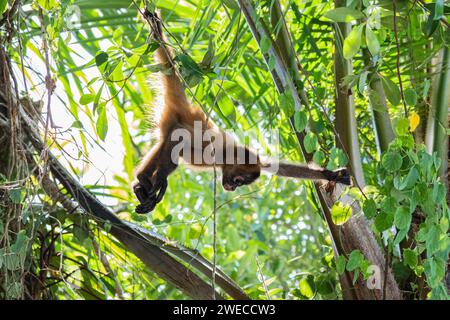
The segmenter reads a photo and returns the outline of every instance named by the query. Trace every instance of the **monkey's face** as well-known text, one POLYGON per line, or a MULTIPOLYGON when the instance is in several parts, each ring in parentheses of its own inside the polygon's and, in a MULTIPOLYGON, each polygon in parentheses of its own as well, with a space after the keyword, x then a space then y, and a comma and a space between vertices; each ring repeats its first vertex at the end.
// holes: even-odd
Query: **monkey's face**
POLYGON ((250 184, 256 180, 260 175, 261 170, 259 165, 224 165, 222 171, 222 184, 224 189, 228 191, 234 191, 237 187, 250 184))

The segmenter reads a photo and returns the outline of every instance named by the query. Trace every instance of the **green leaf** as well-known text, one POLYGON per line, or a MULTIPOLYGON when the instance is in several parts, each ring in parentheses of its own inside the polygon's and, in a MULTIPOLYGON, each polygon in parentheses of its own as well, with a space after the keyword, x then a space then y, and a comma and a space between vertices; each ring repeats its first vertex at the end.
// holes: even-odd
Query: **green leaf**
POLYGON ((46 10, 50 10, 54 8, 61 3, 59 3, 59 0, 37 0, 38 5, 43 9, 46 10))
POLYGON ((292 116, 295 112, 294 104, 294 100, 290 91, 285 91, 287 92, 282 93, 279 97, 280 108, 282 109, 284 113, 288 118, 292 116))
POLYGON ((82 105, 86 105, 94 101, 96 95, 94 94, 85 94, 81 96, 79 102, 82 105))
POLYGON ((318 150, 314 153, 313 157, 313 160, 316 164, 321 165, 323 165, 325 163, 326 157, 324 152, 320 150, 318 150))
POLYGON ((393 126, 395 131, 398 136, 403 136, 408 135, 409 137, 409 119, 401 117, 402 118, 396 118, 391 122, 393 122, 393 126))
POLYGON ((345 7, 341 7, 329 11, 324 14, 324 18, 325 17, 336 22, 350 22, 364 17, 363 13, 357 10, 345 7))
POLYGON ((308 119, 308 116, 305 110, 301 111, 295 111, 294 116, 294 124, 297 131, 299 132, 303 131, 306 127, 308 119))
POLYGON ((445 198, 446 192, 445 186, 441 183, 437 182, 435 182, 434 181, 432 197, 433 195, 433 201, 437 203, 441 203, 445 198))
POLYGON ((97 133, 101 140, 103 141, 105 140, 108 129, 108 122, 107 117, 106 108, 104 103, 103 103, 99 105, 97 110, 98 114, 98 118, 96 123, 96 127, 97 133))
POLYGON ((375 56, 379 53, 380 49, 380 45, 378 40, 373 31, 367 24, 366 26, 366 40, 367 46, 370 52, 373 56, 375 56))
POLYGON ((414 166, 415 167, 412 167, 407 176, 404 180, 402 186, 405 190, 405 188, 408 189, 412 188, 418 180, 419 178, 419 173, 418 169, 414 166))
POLYGON ((212 65, 215 55, 215 49, 216 51, 214 40, 213 42, 213 37, 211 36, 208 43, 208 48, 200 64, 202 68, 211 68, 211 63, 212 65))
POLYGON ((427 234, 426 239, 427 254, 430 255, 434 253, 439 249, 440 231, 439 227, 435 225, 434 225, 432 226, 431 226, 427 234))
POLYGON ((192 239, 198 239, 201 235, 204 230, 202 224, 198 223, 195 223, 191 225, 189 231, 189 237, 192 239))
POLYGON ((123 28, 122 27, 118 27, 118 28, 114 30, 113 34, 113 38, 115 42, 116 42, 118 46, 121 46, 122 44, 122 39, 124 32, 123 28))
POLYGON ((263 35, 260 41, 260 45, 261 53, 264 54, 268 53, 271 47, 271 39, 265 35, 263 35))
POLYGON ((358 250, 353 250, 350 255, 348 259, 347 268, 348 271, 353 271, 361 266, 362 262, 364 261, 364 257, 362 253, 358 250))
POLYGON ((317 149, 318 145, 318 139, 316 135, 312 132, 308 132, 308 133, 304 138, 304 146, 307 153, 311 153, 315 151, 317 149))
POLYGON ((344 152, 339 148, 333 147, 330 152, 329 162, 328 163, 326 168, 329 170, 333 170, 340 167, 346 166, 348 162, 348 159, 344 152))
POLYGON ((388 212, 381 212, 375 219, 375 226, 378 231, 381 232, 388 229, 392 226, 394 218, 394 216, 392 213, 388 212))
POLYGON ((400 207, 396 210, 395 214, 394 221, 395 226, 399 229, 409 229, 411 223, 412 215, 409 210, 409 208, 404 207, 400 207))
POLYGON ((368 71, 364 70, 360 75, 359 77, 358 86, 358 90, 362 95, 364 92, 366 83, 368 74, 368 71))
POLYGON ((230 9, 237 10, 239 9, 239 5, 238 5, 236 0, 221 0, 221 3, 222 1, 224 5, 230 9))
POLYGON ((101 51, 96 55, 95 60, 97 67, 99 67, 105 63, 106 62, 107 62, 109 57, 107 53, 103 51, 101 51))
POLYGON ((343 274, 345 270, 346 264, 346 260, 344 256, 340 255, 337 259, 336 264, 336 270, 338 273, 339 274, 343 274))
POLYGON ((361 44, 362 26, 363 25, 358 25, 360 26, 355 26, 349 34, 344 41, 343 50, 343 54, 344 58, 349 59, 353 58, 353 56, 357 53, 359 49, 361 44))
POLYGON ((13 189, 8 189, 8 193, 9 197, 14 204, 20 204, 23 200, 25 197, 26 193, 24 188, 11 188, 13 189))
POLYGON ((341 225, 343 224, 351 217, 352 213, 351 207, 341 202, 336 202, 333 206, 331 210, 331 214, 333 223, 337 225, 341 225))
POLYGON ((311 276, 307 276, 309 277, 303 278, 301 279, 299 283, 299 290, 302 296, 308 299, 310 299, 314 296, 315 290, 314 278, 311 276))
POLYGON ((369 219, 374 218, 377 212, 377 206, 374 200, 370 198, 365 201, 364 200, 363 209, 364 215, 369 219))
POLYGON ((444 0, 436 0, 434 10, 434 14, 433 19, 435 20, 439 20, 443 17, 444 13, 444 0))
POLYGON ((4 261, 4 265, 8 270, 12 271, 16 270, 20 268, 20 258, 18 254, 12 253, 5 253, 4 258, 3 256, 4 261))
POLYGON ((432 288, 439 286, 445 275, 445 266, 446 264, 444 260, 438 257, 434 257, 432 258, 426 259, 424 262, 425 273, 427 277, 427 281, 432 288))
POLYGON ((402 157, 397 153, 393 152, 389 152, 385 154, 384 154, 382 158, 382 166, 387 170, 391 172, 393 172, 399 170, 402 164, 402 157))
POLYGON ((396 106, 400 103, 401 97, 400 91, 398 87, 393 81, 386 77, 381 77, 382 84, 386 94, 386 96, 389 101, 392 105, 396 106))
POLYGON ((410 249, 404 249, 403 253, 404 263, 404 264, 410 266, 408 267, 413 268, 417 266, 418 262, 418 257, 415 251, 410 249))
POLYGON ((4 13, 6 10, 6 9, 8 2, 7 0, 0 0, 0 15, 4 13))
POLYGON ((415 106, 417 103, 417 95, 416 91, 410 88, 409 88, 404 91, 405 101, 409 106, 415 106))
POLYGON ((404 228, 406 229, 399 229, 392 244, 395 246, 399 245, 403 239, 407 236, 408 230, 409 232, 408 228, 404 228))

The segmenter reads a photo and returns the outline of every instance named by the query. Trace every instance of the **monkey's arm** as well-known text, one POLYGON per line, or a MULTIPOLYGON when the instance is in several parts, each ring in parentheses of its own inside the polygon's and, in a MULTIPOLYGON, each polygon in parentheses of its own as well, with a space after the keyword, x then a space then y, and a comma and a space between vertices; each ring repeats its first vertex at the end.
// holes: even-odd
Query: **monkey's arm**
POLYGON ((133 187, 134 192, 140 203, 136 208, 136 213, 146 213, 152 211, 158 203, 162 200, 168 185, 167 178, 177 167, 177 159, 171 159, 171 152, 174 145, 168 141, 155 146, 148 155, 144 158, 143 163, 138 170, 137 177, 137 181, 134 182, 133 187))
POLYGON ((276 165, 272 165, 269 169, 268 167, 263 167, 263 169, 272 173, 279 176, 296 178, 314 180, 325 180, 337 182, 344 184, 349 185, 351 184, 351 180, 350 175, 347 169, 345 168, 338 169, 333 171, 322 168, 314 168, 307 165, 289 163, 285 162, 280 162, 276 165))
POLYGON ((176 124, 177 115, 185 108, 189 105, 181 82, 176 72, 173 60, 173 53, 171 48, 166 45, 166 40, 162 31, 163 27, 160 19, 157 14, 146 11, 144 17, 150 26, 153 39, 160 44, 155 53, 156 60, 167 69, 161 76, 164 100, 161 118, 158 124, 160 130, 161 136, 159 143, 146 155, 136 172, 137 179, 133 184, 133 189, 140 203, 136 208, 136 213, 146 213, 152 211, 158 202, 162 200, 167 187, 167 176, 177 168, 177 159, 171 159, 171 152, 174 144, 169 140, 169 134, 176 124))

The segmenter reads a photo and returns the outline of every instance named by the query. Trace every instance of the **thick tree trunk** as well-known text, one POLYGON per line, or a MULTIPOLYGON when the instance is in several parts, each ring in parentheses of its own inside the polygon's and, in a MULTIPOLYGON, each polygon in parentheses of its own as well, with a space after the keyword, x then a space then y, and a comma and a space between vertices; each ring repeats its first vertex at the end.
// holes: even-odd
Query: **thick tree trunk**
MULTIPOLYGON (((336 189, 334 195, 331 195, 319 185, 315 184, 315 189, 334 242, 336 257, 341 254, 346 255, 356 249, 360 250, 370 263, 379 268, 380 274, 385 276, 386 282, 385 290, 371 290, 362 281, 358 281, 355 286, 351 285, 351 276, 347 271, 345 276, 341 277, 341 283, 343 287, 344 298, 353 299, 402 299, 402 295, 390 269, 385 270, 385 259, 365 218, 361 216, 357 217, 360 212, 360 207, 348 198, 347 203, 352 204, 353 217, 342 226, 338 226, 333 223, 331 217, 331 209, 337 197, 344 190, 339 185, 336 189), (386 292, 385 298, 382 291, 386 292)), ((268 55, 263 56, 268 64, 269 54, 275 58, 275 67, 271 72, 274 83, 280 93, 290 90, 293 95, 295 106, 297 110, 308 106, 306 95, 302 90, 298 90, 291 75, 300 76, 287 67, 293 64, 288 62, 290 57, 297 57, 290 41, 286 43, 286 36, 278 36, 276 41, 272 41, 268 55), (283 48, 279 46, 276 42, 283 42, 283 48)), ((238 0, 240 8, 244 15, 252 33, 259 45, 262 37, 273 38, 263 19, 259 18, 250 0, 238 0)), ((303 141, 304 132, 297 132, 297 138, 306 160, 312 160, 304 150, 303 141)), ((283 30, 280 35, 289 35, 283 16, 279 15, 277 19, 272 17, 272 21, 281 22, 283 30)), ((274 5, 280 7, 276 0, 274 5)))

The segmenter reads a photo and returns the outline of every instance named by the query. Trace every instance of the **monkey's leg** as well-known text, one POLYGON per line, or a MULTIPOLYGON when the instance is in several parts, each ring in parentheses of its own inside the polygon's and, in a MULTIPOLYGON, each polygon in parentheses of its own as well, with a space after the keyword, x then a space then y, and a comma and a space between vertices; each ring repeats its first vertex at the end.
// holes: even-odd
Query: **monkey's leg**
POLYGON ((172 159, 172 154, 173 143, 167 142, 156 147, 156 150, 153 150, 148 157, 144 166, 140 171, 137 176, 138 181, 133 188, 136 195, 141 204, 136 207, 136 213, 147 213, 153 210, 157 204, 161 201, 167 188, 167 178, 177 167, 178 159, 172 159))

